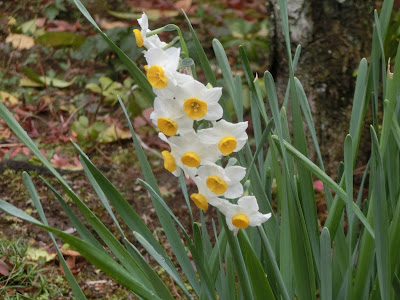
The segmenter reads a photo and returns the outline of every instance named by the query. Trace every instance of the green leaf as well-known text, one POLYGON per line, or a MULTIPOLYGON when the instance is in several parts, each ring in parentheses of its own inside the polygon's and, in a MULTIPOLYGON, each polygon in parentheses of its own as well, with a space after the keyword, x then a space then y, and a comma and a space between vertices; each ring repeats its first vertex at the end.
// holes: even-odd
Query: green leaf
POLYGON ((373 172, 371 176, 373 183, 372 200, 376 209, 373 210, 375 239, 376 257, 381 299, 389 299, 391 292, 391 282, 389 258, 390 258, 389 247, 389 234, 387 205, 385 189, 384 174, 382 159, 379 147, 379 143, 373 127, 371 125, 372 153, 373 151, 372 160, 372 164, 371 171, 373 172))
POLYGON ((240 289, 241 293, 245 299, 255 299, 254 296, 251 284, 251 280, 248 271, 247 271, 245 262, 242 251, 239 244, 237 237, 233 235, 233 234, 229 229, 224 218, 220 215, 222 214, 218 212, 219 218, 219 223, 222 223, 227 236, 228 243, 231 250, 235 267, 237 271, 238 282, 240 289))
MULTIPOLYGON (((316 176, 322 181, 328 185, 333 191, 335 191, 343 201, 346 201, 347 195, 345 191, 323 171, 305 156, 298 151, 291 145, 284 140, 284 146, 289 153, 301 163, 305 166, 316 176)), ((357 205, 352 201, 351 208, 366 228, 370 233, 372 237, 374 237, 374 233, 371 226, 357 205)), ((276 143, 280 142, 277 136, 272 136, 272 138, 276 143)))
POLYGON ((266 125, 268 122, 268 118, 266 112, 265 106, 262 95, 257 87, 258 85, 255 83, 255 79, 252 71, 250 65, 246 52, 243 46, 239 46, 239 52, 242 62, 243 67, 247 81, 251 91, 253 94, 256 100, 256 104, 262 116, 265 123, 266 125))
MULTIPOLYGON (((160 203, 153 197, 151 197, 156 212, 161 224, 174 252, 176 257, 195 292, 199 294, 200 286, 192 265, 188 257, 179 235, 172 220, 170 215, 166 213, 160 203)), ((157 182, 147 159, 130 121, 124 105, 122 99, 118 96, 119 101, 129 125, 136 151, 145 180, 160 197, 161 195, 157 182)))
POLYGON ((213 45, 214 52, 216 57, 224 79, 226 84, 226 88, 229 94, 235 109, 236 114, 239 115, 238 105, 240 105, 237 101, 235 93, 236 90, 231 70, 226 54, 222 45, 217 39, 213 39, 212 45, 213 45))
POLYGON ((58 88, 65 88, 69 87, 73 84, 76 79, 76 77, 71 80, 72 81, 67 81, 55 78, 42 76, 39 76, 40 80, 45 84, 43 85, 52 86, 58 88))
MULTIPOLYGON (((368 278, 371 274, 372 267, 374 263, 375 250, 374 239, 371 235, 369 231, 364 231, 361 238, 361 242, 357 264, 356 275, 354 279, 354 286, 353 284, 351 299, 362 299, 367 297, 367 292, 369 288, 370 284, 368 278)), ((368 221, 372 222, 373 218, 373 214, 372 212, 374 209, 372 200, 368 208, 368 212, 367 217, 368 221)))
MULTIPOLYGON (((86 299, 84 294, 72 273, 59 249, 58 245, 53 235, 49 232, 50 237, 52 241, 57 253, 65 275, 73 293, 77 300, 86 299)), ((43 223, 48 226, 47 220, 46 218, 36 190, 30 177, 27 172, 23 172, 22 176, 26 187, 38 213, 43 223)))
POLYGON ((44 12, 46 16, 49 20, 54 20, 57 16, 59 13, 59 9, 51 5, 47 7, 46 7, 44 12))
POLYGON ((211 67, 207 57, 203 48, 201 45, 199 40, 190 22, 190 21, 185 12, 183 12, 184 15, 187 21, 193 40, 196 50, 198 56, 204 73, 208 82, 212 84, 214 87, 218 86, 216 78, 214 73, 211 67))
POLYGON ((146 250, 157 262, 174 280, 181 288, 184 292, 187 298, 189 299, 193 299, 193 298, 189 293, 188 295, 187 289, 185 285, 177 274, 175 268, 170 266, 164 259, 162 254, 152 247, 152 245, 148 242, 149 241, 137 232, 132 232, 138 241, 146 250))
POLYGON ((121 284, 139 296, 145 299, 152 300, 154 299, 161 300, 160 298, 148 289, 148 286, 144 286, 129 272, 121 266, 108 254, 102 251, 80 239, 71 235, 67 234, 60 230, 47 226, 14 206, 0 199, 0 210, 1 210, 18 218, 32 223, 45 229, 55 234, 79 253, 90 262, 121 284))
POLYGON ((165 285, 165 284, 157 274, 153 268, 148 262, 142 255, 138 249, 124 237, 124 242, 129 252, 134 258, 138 263, 143 271, 148 277, 155 291, 160 298, 164 299, 173 300, 174 298, 171 293, 165 285))
POLYGON ((179 69, 186 67, 190 67, 194 65, 194 63, 193 59, 189 58, 185 58, 179 62, 178 70, 179 69))
POLYGON ((321 300, 331 300, 332 298, 332 256, 331 241, 329 232, 328 228, 324 227, 321 233, 320 244, 320 249, 321 253, 320 258, 320 269, 321 273, 320 278, 321 282, 320 293, 321 300))
POLYGON ((253 294, 254 294, 254 299, 264 300, 271 299, 275 299, 270 284, 258 258, 247 238, 242 230, 240 230, 237 236, 242 253, 246 268, 249 276, 253 294))
MULTIPOLYGON (((179 286, 184 286, 184 285, 180 277, 173 264, 163 249, 138 215, 129 203, 123 197, 110 182, 93 164, 82 150, 74 142, 73 144, 78 151, 90 172, 107 198, 124 221, 127 226, 133 231, 139 233, 151 246, 156 251, 163 261, 163 262, 169 266, 168 268, 162 267, 167 270, 172 272, 168 274, 176 281, 179 286)), ((185 287, 184 293, 188 293, 185 287)))
POLYGON ((40 43, 40 44, 52 47, 71 47, 76 49, 80 47, 84 42, 85 41, 85 37, 71 32, 46 32, 46 33, 36 38, 36 42, 40 43))
POLYGON ((91 91, 95 93, 101 94, 102 92, 102 91, 101 87, 97 84, 93 83, 88 83, 90 84, 86 84, 85 88, 90 90, 91 91))
POLYGON ((273 125, 274 125, 273 118, 268 122, 268 123, 260 139, 257 147, 252 160, 248 166, 247 165, 246 177, 247 179, 254 165, 256 159, 258 155, 265 145, 266 141, 269 136, 273 125))
POLYGON ((284 282, 280 271, 274 254, 268 239, 263 228, 259 225, 257 228, 262 240, 264 248, 266 249, 268 258, 270 260, 273 267, 274 274, 277 279, 279 288, 280 291, 282 296, 285 300, 289 300, 290 298, 284 282))
POLYGON ((47 180, 42 177, 40 177, 45 184, 46 184, 56 197, 71 223, 77 231, 80 236, 87 242, 98 248, 99 250, 104 251, 105 251, 103 247, 90 231, 84 224, 77 216, 71 208, 57 191, 47 180))

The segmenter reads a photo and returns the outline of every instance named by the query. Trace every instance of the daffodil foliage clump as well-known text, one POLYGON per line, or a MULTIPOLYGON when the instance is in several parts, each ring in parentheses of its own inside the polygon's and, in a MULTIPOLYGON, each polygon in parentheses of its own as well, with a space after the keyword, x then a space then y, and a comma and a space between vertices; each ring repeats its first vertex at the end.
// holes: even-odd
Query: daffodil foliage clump
POLYGON ((259 226, 270 218, 271 214, 261 214, 255 196, 243 196, 243 187, 240 181, 246 176, 246 168, 235 165, 236 159, 230 159, 225 167, 221 167, 221 157, 230 155, 241 150, 246 143, 248 138, 246 131, 248 122, 231 123, 222 119, 223 109, 219 103, 222 93, 222 87, 206 86, 189 75, 178 72, 181 50, 160 40, 156 33, 149 31, 147 17, 145 12, 138 21, 142 30, 133 29, 138 47, 145 46, 144 56, 147 62, 145 68, 147 77, 156 96, 154 103, 154 110, 150 116, 151 120, 160 129, 159 138, 169 144, 171 151, 163 151, 164 167, 177 177, 183 172, 186 177, 193 179, 197 186, 199 193, 194 193, 190 197, 199 209, 206 210, 211 205, 217 207, 225 216, 229 228, 237 233, 240 228, 245 228, 249 226, 259 226), (235 205, 228 200, 240 198, 235 205))
MULTIPOLYGON (((68 203, 56 189, 44 180, 63 208, 76 230, 76 235, 71 235, 48 225, 33 183, 28 174, 23 172, 24 181, 41 221, 0 199, 0 210, 49 230, 67 278, 76 299, 86 299, 57 246, 52 234, 56 235, 96 266, 141 299, 170 300, 178 298, 177 294, 188 299, 221 300, 243 299, 248 300, 282 299, 317 300, 347 299, 400 300, 400 64, 398 58, 393 69, 384 49, 394 0, 384 0, 380 13, 376 12, 370 60, 362 59, 358 67, 349 130, 343 145, 344 158, 335 181, 326 173, 306 93, 295 73, 301 52, 300 45, 292 52, 286 0, 278 0, 288 61, 288 83, 285 96, 279 101, 273 76, 267 70, 260 78, 254 75, 243 47, 238 47, 245 79, 250 91, 250 110, 256 148, 250 147, 246 131, 248 124, 244 120, 241 75, 233 76, 225 51, 218 40, 213 40, 213 50, 222 75, 223 93, 199 40, 186 15, 197 57, 208 84, 197 81, 196 66, 188 54, 186 43, 180 28, 172 24, 150 31, 145 13, 138 21, 141 28, 133 30, 137 47, 144 47, 144 56, 147 62, 143 72, 99 27, 80 1, 74 0, 78 8, 119 57, 154 110, 150 117, 160 131, 159 137, 169 145, 170 151, 162 151, 165 168, 177 177, 187 205, 188 217, 192 222, 192 231, 188 232, 164 201, 155 176, 131 124, 123 102, 119 99, 130 129, 144 179, 139 181, 148 191, 168 244, 172 259, 130 204, 90 160, 80 147, 74 143, 85 173, 120 234, 118 240, 47 160, 0 100, 0 116, 6 123, 58 180, 69 199, 68 203), (371 139, 371 154, 367 163, 358 161, 359 142, 363 138, 371 139), (324 198, 327 208, 327 220, 318 219, 316 194, 324 198), (354 167, 361 163, 366 164, 358 188, 353 188, 354 167), (216 206, 218 219, 211 219, 212 233, 208 229, 204 213, 211 206, 216 206), (176 32, 177 36, 167 44, 157 36, 164 31, 176 32), (198 191, 188 196, 185 177, 194 180, 198 191), (158 273, 143 255, 144 249, 163 271, 158 273), (199 209, 200 220, 193 220, 190 198, 199 209), (308 157, 310 139, 317 158, 315 163, 308 157), (372 124, 365 124, 365 115, 370 110, 373 116, 372 124), (70 207, 70 203, 76 206, 84 220, 80 219, 70 207), (135 238, 134 242, 122 228, 129 228, 135 238), (370 135, 363 136, 364 125, 370 126, 370 135), (171 281, 159 278, 162 272, 167 273, 171 281), (229 103, 234 108, 233 113, 225 110, 229 103), (264 83, 265 95, 260 87, 260 82, 264 83)), ((400 58, 400 45, 396 57, 400 58)))

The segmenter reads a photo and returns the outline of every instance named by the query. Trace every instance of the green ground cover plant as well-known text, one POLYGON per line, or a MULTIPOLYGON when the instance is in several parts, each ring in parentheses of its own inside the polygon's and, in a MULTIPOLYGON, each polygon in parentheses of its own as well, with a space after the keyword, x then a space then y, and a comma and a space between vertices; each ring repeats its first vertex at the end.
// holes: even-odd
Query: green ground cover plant
POLYGON ((165 169, 177 176, 188 206, 188 216, 192 221, 192 230, 188 232, 166 204, 151 168, 133 128, 123 102, 119 99, 129 125, 144 179, 139 181, 148 191, 175 258, 169 256, 127 201, 90 160, 77 144, 73 143, 85 173, 121 235, 119 241, 76 194, 65 180, 43 155, 5 106, 0 101, 0 117, 56 178, 83 216, 84 220, 80 220, 63 197, 50 183, 43 179, 62 206, 78 233, 78 237, 49 226, 33 183, 28 174, 23 172, 23 180, 39 214, 40 221, 5 201, 0 200, 0 209, 14 216, 37 225, 49 231, 72 291, 77 299, 86 299, 57 247, 53 234, 67 243, 89 261, 141 299, 175 299, 171 290, 144 258, 140 250, 142 246, 174 281, 187 299, 398 299, 400 295, 399 263, 400 207, 400 177, 399 160, 400 138, 400 103, 399 99, 400 65, 391 66, 385 50, 387 31, 394 0, 385 0, 380 13, 376 12, 370 61, 362 59, 358 68, 349 131, 343 144, 344 160, 340 165, 338 178, 334 180, 325 173, 309 105, 303 87, 294 75, 301 51, 300 45, 292 52, 286 0, 279 0, 280 13, 288 58, 289 79, 284 99, 278 99, 273 77, 267 70, 263 75, 266 97, 255 79, 244 47, 238 47, 246 79, 232 74, 224 48, 217 39, 211 43, 223 78, 223 94, 199 40, 188 18, 188 25, 206 83, 198 83, 194 62, 190 57, 181 29, 172 24, 150 31, 141 16, 141 30, 134 30, 137 47, 147 47, 145 73, 102 31, 79 0, 75 0, 76 6, 121 59, 149 103, 154 104, 153 120, 162 132, 159 136, 170 145, 171 151, 163 151, 165 169), (250 107, 256 146, 252 149, 243 134, 224 135, 215 142, 210 142, 218 126, 233 126, 243 124, 242 80, 246 80, 250 88, 250 107), (353 177, 360 140, 371 139, 371 154, 361 182, 359 192, 355 195, 353 177), (322 181, 328 211, 326 223, 320 228, 317 214, 313 177, 322 181), (210 233, 205 225, 208 205, 218 207, 218 218, 212 221, 213 229, 210 233), (196 181, 199 193, 188 195, 184 175, 196 181), (167 45, 156 36, 164 31, 176 32, 177 36, 167 45), (308 158, 307 136, 311 137, 317 156, 316 164, 308 158), (133 233, 136 241, 129 240, 117 219, 122 220, 133 233), (199 220, 194 219, 190 204, 191 199, 202 211, 199 220), (181 107, 173 107, 187 91, 185 85, 191 86, 196 95, 183 97, 181 107), (373 112, 373 124, 363 124, 367 108, 373 112), (171 101, 172 111, 157 108, 161 101, 171 101), (243 175, 235 178, 225 174, 230 166, 243 175), (202 135, 213 151, 201 151, 202 135), (370 136, 362 136, 362 126, 370 126, 370 136), (198 149, 187 148, 190 143, 200 145, 198 149), (230 104, 233 108, 233 114, 226 109, 230 104), (291 113, 289 126, 286 111, 291 113), (191 142, 183 141, 189 134, 191 142), (364 187, 368 189, 368 195, 363 194, 364 187), (183 88, 179 94, 172 91, 183 88))

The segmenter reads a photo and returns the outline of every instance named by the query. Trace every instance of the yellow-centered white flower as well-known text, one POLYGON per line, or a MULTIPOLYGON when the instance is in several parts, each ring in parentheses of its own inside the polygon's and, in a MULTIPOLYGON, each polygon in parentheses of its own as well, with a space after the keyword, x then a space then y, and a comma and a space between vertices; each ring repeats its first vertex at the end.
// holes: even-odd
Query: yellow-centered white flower
POLYGON ((190 199, 194 202, 197 207, 203 210, 207 210, 210 203, 213 206, 219 206, 223 204, 223 202, 227 202, 227 200, 221 199, 217 197, 214 193, 210 192, 204 180, 197 176, 192 179, 194 180, 196 184, 198 189, 198 193, 195 193, 191 194, 190 199))
MULTIPOLYGON (((211 163, 215 163, 220 157, 220 155, 216 149, 208 145, 202 144, 198 138, 196 133, 193 131, 178 136, 174 136, 167 139, 163 133, 159 133, 159 138, 168 143, 171 148, 171 152, 170 153, 174 160, 175 165, 183 170, 186 177, 190 177, 193 178, 197 173, 197 167, 203 164, 211 163)), ((178 175, 174 174, 175 169, 174 171, 171 167, 169 170, 166 166, 166 169, 173 173, 175 176, 179 176, 180 172, 178 175)))
POLYGON ((224 155, 228 155, 233 152, 237 152, 241 150, 245 144, 248 138, 246 131, 248 126, 248 122, 231 123, 226 121, 222 119, 219 121, 211 128, 200 130, 198 131, 198 135, 201 141, 206 144, 217 144, 220 152, 224 155))
POLYGON ((193 119, 189 118, 184 112, 181 106, 174 99, 170 98, 166 98, 156 97, 154 101, 154 111, 150 114, 150 118, 153 122, 160 130, 163 133, 168 136, 173 136, 177 134, 183 134, 193 130, 193 119))
POLYGON ((143 13, 141 18, 137 20, 140 26, 141 26, 141 30, 135 29, 133 30, 136 40, 138 47, 142 47, 143 46, 147 48, 147 49, 154 48, 162 48, 167 45, 165 42, 161 41, 157 35, 152 35, 148 37, 146 37, 147 33, 150 32, 149 27, 147 15, 143 13))
POLYGON ((243 187, 240 182, 244 177, 246 173, 246 168, 239 166, 229 166, 225 168, 225 169, 215 164, 208 164, 200 167, 198 171, 198 176, 204 181, 205 181, 208 188, 211 192, 218 196, 223 196, 226 198, 233 199, 242 196, 243 192, 243 187))
POLYGON ((222 94, 222 88, 208 88, 197 80, 192 80, 179 85, 177 88, 179 91, 176 96, 178 101, 181 103, 186 114, 191 118, 195 120, 203 120, 203 119, 212 121, 217 120, 221 118, 223 113, 222 107, 218 103, 218 102, 222 94))
POLYGON ((154 88, 158 89, 162 89, 172 85, 173 86, 177 84, 177 80, 176 77, 178 73, 177 70, 179 62, 180 54, 180 48, 171 47, 166 50, 159 48, 150 48, 144 55, 147 61, 146 71, 146 75, 150 83, 154 88))
POLYGON ((271 217, 271 213, 265 214, 260 213, 258 204, 256 198, 253 196, 246 196, 239 199, 237 204, 233 204, 228 202, 224 202, 218 207, 225 216, 227 224, 230 230, 234 231, 235 235, 242 228, 246 228, 249 226, 259 226, 266 221, 271 217))

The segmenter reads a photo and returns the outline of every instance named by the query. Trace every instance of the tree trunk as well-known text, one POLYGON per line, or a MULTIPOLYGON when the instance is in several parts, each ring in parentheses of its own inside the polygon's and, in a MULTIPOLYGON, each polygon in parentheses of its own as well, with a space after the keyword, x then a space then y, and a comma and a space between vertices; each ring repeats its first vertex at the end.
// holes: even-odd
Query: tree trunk
MULTIPOLYGON (((295 74, 303 84, 310 104, 325 166, 329 174, 336 175, 339 161, 343 160, 343 147, 345 137, 349 130, 349 121, 351 113, 353 96, 356 78, 354 74, 357 70, 361 58, 369 56, 371 48, 371 40, 373 25, 373 11, 376 3, 372 0, 288 0, 288 10, 290 31, 293 53, 299 43, 302 48, 300 59, 295 74)), ((271 71, 276 81, 279 98, 283 99, 285 93, 288 76, 287 54, 281 24, 278 1, 274 0, 273 5, 276 21, 274 59, 271 71)), ((362 141, 360 147, 360 164, 364 163, 370 149, 369 144, 362 141)), ((310 143, 310 154, 312 159, 316 156, 310 143)), ((367 130, 363 135, 364 140, 369 140, 369 134, 367 130)))

